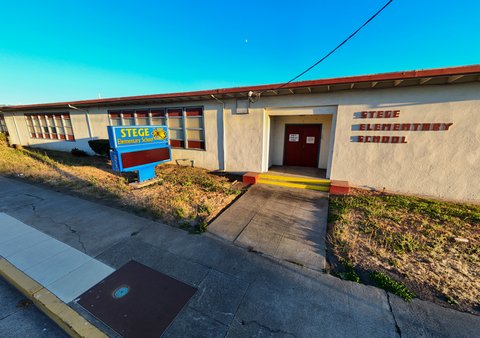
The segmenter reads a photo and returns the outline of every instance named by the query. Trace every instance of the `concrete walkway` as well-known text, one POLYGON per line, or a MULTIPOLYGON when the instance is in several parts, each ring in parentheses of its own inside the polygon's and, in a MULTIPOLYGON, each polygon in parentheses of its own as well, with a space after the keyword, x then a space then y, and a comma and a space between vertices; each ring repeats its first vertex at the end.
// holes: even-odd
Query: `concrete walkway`
POLYGON ((302 189, 296 189, 259 184, 251 187, 244 195, 222 214, 209 226, 208 231, 212 234, 232 242, 236 245, 281 260, 320 271, 325 270, 325 241, 328 210, 328 194, 322 192, 302 189))
MULTIPOLYGON (((166 331, 164 336, 229 337, 292 337, 474 337, 480 332, 480 318, 418 300, 408 303, 379 289, 341 280, 322 273, 295 265, 278 264, 277 260, 235 246, 228 242, 209 235, 195 235, 115 209, 23 183, 0 177, 0 211, 116 269, 133 259, 191 285, 197 286, 199 290, 166 331)), ((116 334, 90 316, 91 321, 112 337, 116 334)), ((74 302, 69 302, 70 306, 80 312, 81 308, 74 302)))

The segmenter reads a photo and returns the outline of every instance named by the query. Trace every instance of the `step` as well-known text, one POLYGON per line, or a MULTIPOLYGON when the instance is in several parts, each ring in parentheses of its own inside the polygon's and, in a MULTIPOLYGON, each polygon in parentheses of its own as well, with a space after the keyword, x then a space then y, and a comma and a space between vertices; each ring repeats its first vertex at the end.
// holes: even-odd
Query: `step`
POLYGON ((303 189, 315 190, 320 191, 328 192, 329 190, 329 186, 327 185, 303 184, 305 183, 293 183, 285 181, 278 181, 261 178, 256 182, 258 183, 271 185, 285 187, 303 189))
POLYGON ((301 177, 282 175, 278 175, 263 173, 259 175, 260 180, 261 179, 279 181, 283 181, 297 183, 311 184, 328 185, 330 184, 330 180, 326 179, 312 178, 301 177))

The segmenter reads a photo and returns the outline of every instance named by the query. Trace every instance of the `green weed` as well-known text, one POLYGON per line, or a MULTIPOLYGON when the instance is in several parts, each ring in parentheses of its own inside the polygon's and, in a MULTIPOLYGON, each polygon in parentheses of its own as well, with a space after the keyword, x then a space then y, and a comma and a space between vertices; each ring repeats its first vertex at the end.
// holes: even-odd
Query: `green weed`
POLYGON ((453 298, 449 296, 446 296, 446 298, 447 302, 451 305, 455 305, 457 306, 459 305, 457 301, 453 298))
POLYGON ((203 214, 210 215, 211 211, 212 211, 210 206, 205 204, 202 204, 198 205, 198 212, 199 214, 203 214))
POLYGON ((186 217, 186 213, 184 209, 180 207, 179 207, 174 210, 174 216, 177 220, 184 219, 186 217))
POLYGON ((388 292, 390 292, 403 298, 405 301, 410 302, 416 295, 408 289, 405 285, 392 279, 384 273, 375 271, 370 273, 370 277, 377 285, 379 287, 383 289, 388 292))
POLYGON ((341 259, 340 262, 344 268, 346 270, 343 272, 339 272, 338 275, 341 279, 346 280, 352 281, 358 283, 360 282, 360 278, 358 274, 356 272, 352 263, 344 259, 341 259))

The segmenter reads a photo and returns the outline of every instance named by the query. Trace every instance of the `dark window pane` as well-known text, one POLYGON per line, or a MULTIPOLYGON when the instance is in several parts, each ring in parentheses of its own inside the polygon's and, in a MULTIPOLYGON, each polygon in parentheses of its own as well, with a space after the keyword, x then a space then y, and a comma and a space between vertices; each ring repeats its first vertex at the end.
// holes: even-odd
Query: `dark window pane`
POLYGON ((148 117, 148 110, 137 110, 136 112, 137 118, 142 117, 148 117))
POLYGON ((205 148, 205 142, 201 141, 188 141, 188 148, 195 149, 200 149, 204 150, 205 148))
POLYGON ((133 111, 122 111, 122 114, 123 118, 133 118, 134 116, 134 115, 133 111))
POLYGON ((165 110, 163 109, 152 109, 151 111, 152 117, 161 117, 165 116, 165 110))
POLYGON ((189 116, 202 116, 203 114, 203 109, 201 108, 187 108, 186 111, 186 115, 189 116))
POLYGON ((185 146, 185 145, 184 141, 180 140, 172 140, 171 138, 170 142, 171 146, 175 148, 184 148, 185 146))
POLYGON ((168 117, 181 117, 182 115, 182 109, 168 109, 167 113, 168 117))

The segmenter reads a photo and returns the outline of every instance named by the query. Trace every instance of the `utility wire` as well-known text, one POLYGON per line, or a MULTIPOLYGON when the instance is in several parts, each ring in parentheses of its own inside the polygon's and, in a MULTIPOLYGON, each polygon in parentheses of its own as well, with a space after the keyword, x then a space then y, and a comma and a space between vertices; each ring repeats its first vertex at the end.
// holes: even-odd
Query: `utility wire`
MULTIPOLYGON (((356 30, 332 50, 327 54, 315 63, 305 70, 287 82, 286 82, 273 90, 276 90, 281 89, 292 82, 311 70, 331 55, 353 37, 363 28, 369 23, 377 16, 388 6, 393 2, 393 0, 389 0, 385 5, 372 16, 365 22, 356 30)), ((257 97, 258 97, 265 91, 263 91, 259 93, 258 92, 257 97)))

